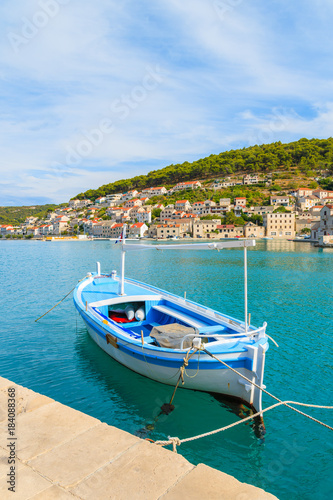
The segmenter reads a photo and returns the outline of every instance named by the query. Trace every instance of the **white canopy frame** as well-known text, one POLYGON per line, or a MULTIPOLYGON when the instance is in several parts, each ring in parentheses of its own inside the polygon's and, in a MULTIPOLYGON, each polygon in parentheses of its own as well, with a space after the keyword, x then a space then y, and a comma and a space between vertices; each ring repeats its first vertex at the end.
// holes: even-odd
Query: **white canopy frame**
POLYGON ((167 250, 184 250, 182 249, 191 250, 221 250, 225 248, 244 248, 244 317, 245 333, 249 332, 248 331, 248 286, 247 263, 247 248, 256 246, 256 241, 252 239, 242 239, 226 241, 200 243, 172 244, 160 244, 156 245, 140 244, 135 243, 133 244, 126 244, 126 223, 124 225, 122 240, 121 270, 121 274, 119 282, 119 286, 118 295, 123 296, 125 295, 124 288, 125 264, 125 256, 127 251, 154 250, 158 251, 167 250))

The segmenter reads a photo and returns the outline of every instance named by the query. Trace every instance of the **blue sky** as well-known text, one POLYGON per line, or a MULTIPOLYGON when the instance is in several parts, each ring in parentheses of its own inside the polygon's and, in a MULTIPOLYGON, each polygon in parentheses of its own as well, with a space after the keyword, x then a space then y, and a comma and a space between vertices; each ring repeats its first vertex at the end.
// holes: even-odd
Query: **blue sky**
POLYGON ((331 34, 333 4, 331 0, 270 0, 140 0, 100 0, 96 3, 85 0, 2 0, 0 7, 1 40, 0 45, 1 150, 0 205, 18 205, 65 201, 82 191, 168 165, 193 160, 230 149, 277 141, 289 142, 304 137, 332 137, 333 113, 333 40, 331 34))

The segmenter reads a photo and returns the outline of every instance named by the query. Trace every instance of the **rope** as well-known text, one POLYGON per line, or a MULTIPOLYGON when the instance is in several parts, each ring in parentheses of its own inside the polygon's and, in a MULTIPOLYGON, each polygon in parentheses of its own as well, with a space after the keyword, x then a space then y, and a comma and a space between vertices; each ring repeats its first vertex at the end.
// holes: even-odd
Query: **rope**
MULTIPOLYGON (((45 316, 61 303, 63 301, 73 292, 77 285, 75 285, 63 298, 50 309, 45 313, 41 316, 36 319, 35 322, 39 321, 39 320, 45 316)), ((84 280, 87 276, 86 277, 78 281, 78 283, 84 280)))
MULTIPOLYGON (((287 407, 302 415, 319 423, 324 426, 328 426, 326 424, 322 422, 299 410, 290 406, 289 406, 288 402, 282 402, 282 400, 272 394, 242 374, 238 371, 231 367, 226 363, 218 358, 207 350, 203 349, 206 353, 219 362, 237 374, 256 387, 260 390, 268 395, 280 403, 284 404, 287 407)), ((309 406, 306 404, 301 404, 304 406, 309 406)), ((333 407, 328 407, 326 408, 333 409, 333 407)))
POLYGON ((183 364, 180 368, 180 374, 174 390, 171 398, 169 403, 169 407, 171 405, 175 395, 177 389, 179 385, 180 380, 182 380, 182 385, 184 385, 184 373, 189 360, 198 350, 198 348, 196 348, 192 354, 190 355, 190 348, 188 351, 185 356, 183 364))
POLYGON ((279 406, 283 405, 317 423, 333 431, 333 428, 327 424, 290 405, 292 404, 297 406, 301 406, 313 408, 328 409, 333 409, 333 406, 328 406, 316 405, 292 401, 283 401, 272 394, 227 364, 205 349, 202 350, 207 353, 207 354, 237 374, 274 399, 278 401, 278 402, 253 415, 224 427, 192 437, 180 440, 178 437, 169 437, 168 440, 159 440, 154 443, 165 447, 166 446, 172 444, 175 453, 177 449, 176 447, 183 443, 195 440, 222 432, 226 430, 262 415, 262 414, 279 406))
MULTIPOLYGON (((289 401, 282 401, 273 405, 262 410, 262 411, 238 421, 221 428, 208 432, 192 437, 180 440, 179 438, 173 437, 169 437, 168 440, 162 441, 163 440, 155 441, 155 444, 159 445, 164 446, 172 444, 174 446, 178 445, 212 435, 224 431, 241 424, 254 418, 262 414, 279 406, 288 404, 292 404, 301 406, 305 406, 314 408, 329 409, 333 409, 333 406, 324 406, 308 404, 303 403, 299 402, 289 401)), ((311 419, 323 425, 333 431, 333 427, 321 422, 318 420, 301 412, 299 412, 311 419)), ((295 408, 288 406, 293 410, 297 411, 295 408)))

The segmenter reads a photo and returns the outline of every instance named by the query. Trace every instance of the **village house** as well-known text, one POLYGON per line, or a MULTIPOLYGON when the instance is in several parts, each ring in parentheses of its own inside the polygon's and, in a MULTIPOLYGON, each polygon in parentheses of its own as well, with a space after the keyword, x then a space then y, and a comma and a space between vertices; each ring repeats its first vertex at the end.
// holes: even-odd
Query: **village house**
POLYGON ((231 209, 231 199, 229 198, 221 198, 219 201, 219 206, 227 211, 230 211, 231 209))
POLYGON ((139 223, 135 223, 130 226, 128 232, 128 237, 133 238, 142 238, 148 230, 148 226, 145 223, 141 222, 137 222, 139 223))
POLYGON ((69 200, 68 205, 69 203, 69 207, 75 208, 79 207, 81 200, 77 199, 72 199, 74 200, 69 200))
POLYGON ((321 209, 320 216, 320 221, 316 223, 312 226, 311 233, 311 239, 317 241, 321 244, 331 242, 333 239, 333 205, 326 205, 321 209))
POLYGON ((297 207, 302 211, 307 210, 316 205, 319 201, 319 200, 316 196, 310 195, 308 196, 306 196, 298 198, 296 204, 297 202, 297 207))
POLYGON ((312 217, 304 217, 300 218, 296 218, 295 223, 295 230, 298 235, 302 233, 302 230, 306 228, 311 230, 314 225, 318 220, 318 218, 313 219, 312 217))
POLYGON ((161 211, 160 216, 160 221, 162 222, 167 219, 170 219, 172 215, 175 211, 175 207, 173 204, 169 204, 171 205, 168 205, 161 211))
POLYGON ((322 209, 324 205, 315 205, 309 209, 309 214, 311 214, 311 216, 320 216, 321 209, 322 209))
POLYGON ((187 200, 179 200, 175 202, 175 210, 177 211, 181 211, 179 210, 186 212, 192 209, 190 202, 187 200))
POLYGON ((235 208, 242 207, 240 208, 245 208, 246 206, 246 197, 236 197, 234 200, 235 208))
POLYGON ((289 196, 283 196, 271 195, 270 198, 270 205, 279 206, 289 206, 289 196))
POLYGON ((140 199, 134 198, 127 201, 126 202, 124 206, 125 208, 140 207, 141 207, 143 203, 140 199))
POLYGON ((219 232, 219 238, 231 238, 242 237, 243 235, 243 227, 241 226, 227 225, 219 225, 218 224, 217 229, 219 232))
POLYGON ((150 188, 150 190, 149 194, 152 196, 161 196, 166 195, 168 191, 167 190, 164 186, 160 187, 154 187, 150 188))
POLYGON ((307 196, 311 196, 313 193, 313 189, 305 188, 300 188, 296 190, 290 193, 297 198, 299 198, 307 196))
POLYGON ((137 212, 137 213, 136 217, 139 223, 146 223, 150 224, 152 220, 152 214, 151 210, 146 210, 142 208, 139 208, 137 212))
POLYGON ((318 189, 319 190, 314 190, 312 194, 317 197, 321 200, 324 199, 333 201, 333 191, 324 190, 318 189))
POLYGON ((265 227, 256 225, 252 222, 247 222, 244 226, 244 237, 247 238, 261 238, 265 236, 265 227))
POLYGON ((37 226, 32 227, 28 228, 26 234, 29 235, 38 236, 39 234, 39 227, 37 226))
POLYGON ((127 192, 122 194, 121 199, 121 201, 125 201, 129 200, 133 198, 136 198, 138 195, 139 194, 137 190, 131 190, 127 192))
POLYGON ((76 199, 74 200, 69 200, 69 207, 77 209, 78 208, 82 208, 92 204, 92 201, 89 199, 84 199, 82 200, 76 199))
POLYGON ((100 197, 98 197, 95 201, 95 203, 100 204, 102 204, 106 202, 107 200, 108 199, 104 196, 100 197))
POLYGON ((280 238, 295 238, 295 213, 273 213, 269 214, 267 213, 263 215, 263 221, 265 228, 267 237, 280 238))
POLYGON ((182 217, 168 220, 165 221, 166 224, 180 224, 184 232, 191 233, 192 235, 193 229, 193 225, 198 219, 198 217, 193 214, 186 214, 182 217))
POLYGON ((114 194, 110 194, 106 195, 106 200, 109 202, 120 200, 122 196, 122 193, 112 193, 114 194))
POLYGON ((216 230, 217 226, 221 224, 221 219, 213 219, 211 220, 198 220, 193 223, 193 238, 205 238, 207 237, 207 233, 211 233, 211 232, 216 230))
POLYGON ((187 182, 181 182, 174 186, 170 191, 172 193, 179 191, 186 190, 194 190, 202 187, 201 183, 198 181, 189 181, 187 182))
POLYGON ((259 215, 263 216, 265 214, 269 213, 273 213, 273 211, 277 208, 274 206, 261 206, 257 207, 253 207, 252 211, 254 215, 259 215))
POLYGON ((120 207, 109 207, 106 211, 106 215, 112 218, 114 221, 121 218, 123 211, 124 210, 120 207))
POLYGON ((205 206, 204 202, 202 201, 197 201, 192 204, 192 212, 196 214, 201 215, 203 210, 205 206))
POLYGON ((258 184, 259 182, 259 174, 248 174, 243 177, 243 184, 246 185, 251 185, 258 184))
POLYGON ((156 235, 158 239, 163 238, 169 238, 174 237, 183 238, 187 231, 187 225, 185 224, 173 224, 169 223, 171 224, 160 224, 156 226, 156 235))

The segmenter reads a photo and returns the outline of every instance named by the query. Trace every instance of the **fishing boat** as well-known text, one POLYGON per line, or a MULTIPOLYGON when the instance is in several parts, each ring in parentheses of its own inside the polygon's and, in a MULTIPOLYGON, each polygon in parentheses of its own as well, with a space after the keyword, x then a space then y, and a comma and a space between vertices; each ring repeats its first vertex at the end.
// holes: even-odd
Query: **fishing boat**
POLYGON ((85 323, 90 336, 111 357, 135 372, 159 382, 173 386, 177 385, 181 372, 184 388, 220 394, 240 401, 260 413, 262 409, 262 394, 265 359, 265 354, 269 346, 265 322, 261 328, 254 327, 249 320, 247 306, 247 248, 255 246, 255 240, 235 240, 204 243, 181 244, 153 244, 127 243, 124 237, 121 247, 121 272, 102 273, 99 261, 95 272, 88 273, 87 277, 78 284, 74 291, 74 303, 85 323), (125 277, 125 256, 127 252, 162 251, 221 250, 225 248, 242 248, 244 252, 244 320, 237 320, 223 313, 173 294, 149 284, 125 277))

